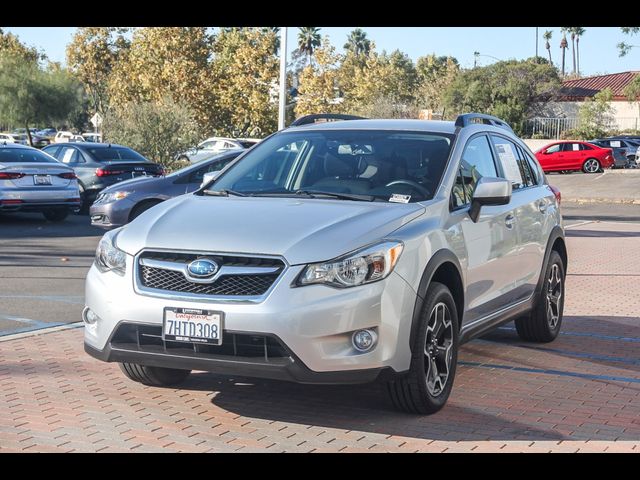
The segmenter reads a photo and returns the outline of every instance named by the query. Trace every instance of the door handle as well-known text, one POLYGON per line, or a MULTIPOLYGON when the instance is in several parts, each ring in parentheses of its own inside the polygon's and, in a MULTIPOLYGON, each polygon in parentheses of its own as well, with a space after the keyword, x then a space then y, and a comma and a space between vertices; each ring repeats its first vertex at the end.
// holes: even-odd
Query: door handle
POLYGON ((505 226, 510 229, 513 228, 515 222, 515 218, 512 214, 508 214, 505 218, 505 226))
POLYGON ((538 203, 538 208, 541 213, 546 213, 547 207, 546 201, 542 200, 538 203))

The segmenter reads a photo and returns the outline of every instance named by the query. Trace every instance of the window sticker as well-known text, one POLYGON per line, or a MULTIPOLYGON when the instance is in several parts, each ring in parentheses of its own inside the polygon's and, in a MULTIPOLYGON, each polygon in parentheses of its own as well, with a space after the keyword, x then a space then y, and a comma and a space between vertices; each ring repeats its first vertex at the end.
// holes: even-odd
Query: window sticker
POLYGON ((397 194, 393 193, 389 199, 389 202, 400 203, 407 203, 410 201, 411 195, 407 195, 397 194))
POLYGON ((610 145, 611 147, 620 148, 622 146, 620 141, 610 141, 610 145))
POLYGON ((63 157, 61 161, 64 163, 70 163, 72 157, 75 152, 75 150, 71 148, 67 148, 69 149, 65 150, 63 157))
POLYGON ((504 170, 506 178, 510 180, 514 184, 523 184, 523 181, 520 169, 511 144, 507 143, 496 143, 495 146, 497 152, 504 170))
POLYGON ((580 144, 572 144, 572 150, 575 151, 579 151, 580 149, 580 144))

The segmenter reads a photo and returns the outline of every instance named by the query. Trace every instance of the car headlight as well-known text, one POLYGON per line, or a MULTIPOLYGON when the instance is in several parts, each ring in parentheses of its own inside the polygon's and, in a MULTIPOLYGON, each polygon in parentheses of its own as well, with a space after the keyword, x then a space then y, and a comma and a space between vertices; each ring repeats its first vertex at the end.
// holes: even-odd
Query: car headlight
POLYGON ((296 286, 302 286, 314 284, 324 284, 339 288, 351 287, 373 282, 386 278, 393 270, 403 250, 403 242, 391 240, 369 246, 336 259, 323 263, 316 263, 307 265, 300 274, 294 284, 296 286))
POLYGON ((110 192, 102 193, 97 198, 95 203, 109 203, 126 198, 128 196, 134 192, 128 191, 118 191, 114 192, 110 192))
POLYGON ((126 266, 126 253, 116 247, 115 241, 118 234, 112 231, 105 234, 100 241, 96 250, 95 261, 96 266, 100 272, 105 272, 112 271, 121 276, 125 276, 126 266))

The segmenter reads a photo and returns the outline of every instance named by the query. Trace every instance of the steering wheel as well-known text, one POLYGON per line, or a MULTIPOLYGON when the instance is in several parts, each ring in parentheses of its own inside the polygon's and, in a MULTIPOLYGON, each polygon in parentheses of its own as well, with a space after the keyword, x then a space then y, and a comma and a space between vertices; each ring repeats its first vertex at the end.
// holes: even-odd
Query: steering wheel
POLYGON ((426 188, 414 181, 410 180, 400 179, 401 180, 396 180, 389 183, 384 186, 387 187, 391 187, 391 186, 404 184, 409 186, 423 194, 427 198, 431 196, 431 193, 426 188))

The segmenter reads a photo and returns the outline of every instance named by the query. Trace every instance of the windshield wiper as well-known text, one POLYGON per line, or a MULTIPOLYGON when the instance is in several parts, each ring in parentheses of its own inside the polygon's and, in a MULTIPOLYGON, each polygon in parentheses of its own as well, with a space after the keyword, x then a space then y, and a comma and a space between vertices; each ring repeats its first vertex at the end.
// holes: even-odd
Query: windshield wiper
POLYGON ((217 191, 215 190, 205 190, 204 189, 203 194, 210 196, 224 196, 226 197, 231 195, 234 196, 244 197, 248 196, 247 194, 227 189, 217 191))
POLYGON ((306 195, 312 197, 319 195, 331 197, 344 200, 365 201, 373 202, 376 198, 375 196, 367 195, 355 194, 341 193, 331 192, 316 190, 296 190, 295 193, 297 195, 306 195))

